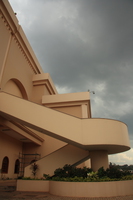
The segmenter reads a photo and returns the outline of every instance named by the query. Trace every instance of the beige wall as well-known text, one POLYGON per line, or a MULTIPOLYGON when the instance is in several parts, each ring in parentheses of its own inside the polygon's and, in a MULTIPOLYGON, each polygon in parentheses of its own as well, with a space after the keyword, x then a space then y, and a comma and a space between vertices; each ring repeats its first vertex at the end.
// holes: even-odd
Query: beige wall
MULTIPOLYGON (((36 162, 38 165, 39 169, 37 173, 36 177, 41 178, 43 177, 43 174, 55 175, 54 174, 55 169, 62 167, 66 164, 68 164, 72 165, 78 162, 80 162, 80 159, 83 163, 82 159, 86 158, 87 160, 89 156, 89 152, 87 151, 76 147, 68 144, 61 148, 48 155, 41 159, 36 162)), ((32 175, 31 171, 30 166, 27 166, 25 169, 25 177, 32 177, 32 175)))
MULTIPOLYGON (((102 157, 98 162, 97 157, 97 153, 92 153, 91 159, 96 161, 93 162, 93 168, 95 162, 96 167, 94 170, 102 166, 106 168, 108 167, 108 160, 107 151, 109 155, 110 154, 124 151, 130 149, 130 146, 128 136, 127 126, 123 123, 119 121, 115 120, 103 119, 82 119, 70 116, 60 112, 58 112, 52 109, 44 107, 39 105, 5 93, 0 93, 0 108, 2 116, 21 123, 45 134, 51 137, 58 139, 62 141, 76 146, 82 149, 85 149, 91 151, 103 151, 106 153, 102 153, 102 157), (13 105, 10 107, 9 105, 13 105), (14 111, 14 107, 16 108, 14 111)), ((49 166, 51 166, 51 162, 47 162, 49 166)), ((53 143, 49 141, 49 145, 52 145, 53 143)), ((60 159, 60 164, 62 161, 60 159)))
POLYGON ((133 184, 133 180, 129 181, 123 181, 99 182, 65 182, 51 181, 50 184, 50 193, 54 195, 60 196, 79 197, 88 197, 92 198, 105 197, 111 197, 133 195, 132 184, 133 184))
POLYGON ((22 152, 22 142, 20 142, 17 140, 5 134, 0 132, 0 168, 1 170, 3 158, 6 156, 9 158, 9 164, 8 173, 3 175, 6 179, 6 177, 10 178, 9 177, 15 178, 19 175, 15 174, 14 173, 14 168, 16 159, 19 159, 19 152, 22 152))
POLYGON ((9 80, 5 85, 3 89, 5 92, 12 94, 19 97, 23 98, 23 95, 21 91, 17 85, 13 80, 9 80))
POLYGON ((69 143, 73 144, 81 148, 84 148, 88 150, 107 150, 109 154, 114 153, 125 151, 130 149, 130 144, 129 142, 127 126, 122 122, 116 120, 106 119, 93 119, 95 118, 87 119, 82 119, 71 116, 39 105, 22 99, 5 93, 0 93, 0 102, 1 100, 0 108, 2 116, 16 121, 23 124, 52 137, 63 141, 69 143), (8 106, 11 104, 13 106, 8 106))
POLYGON ((47 91, 46 87, 44 85, 38 86, 39 85, 35 86, 34 85, 32 92, 32 101, 38 103, 38 104, 42 104, 42 95, 43 95, 45 91, 47 91))
POLYGON ((0 62, 0 73, 1 71, 2 70, 4 66, 3 66, 6 53, 9 40, 10 36, 10 32, 8 31, 7 30, 7 29, 2 20, 0 20, 0 25, 1 29, 0 27, 1 35, 4 37, 0 37, 0 43, 2 47, 2 51, 0 51, 0 59, 1 57, 0 62))
POLYGON ((30 192, 28 191, 34 192, 32 191, 37 192, 49 192, 49 181, 42 181, 36 180, 38 181, 31 180, 33 181, 29 180, 22 180, 24 181, 20 180, 17 180, 17 191, 25 191, 23 192, 27 191, 30 192))
POLYGON ((54 108, 52 109, 57 110, 64 113, 77 117, 82 118, 82 113, 81 106, 70 106, 72 107, 66 106, 68 107, 62 107, 54 108))
POLYGON ((53 152, 62 147, 66 145, 67 144, 63 142, 58 140, 46 135, 44 135, 44 141, 41 146, 39 146, 33 143, 24 143, 24 152, 25 154, 29 153, 31 154, 36 152, 37 153, 41 155, 41 158, 53 152))
POLYGON ((53 109, 79 118, 91 118, 90 98, 90 97, 88 92, 81 92, 79 93, 70 93, 66 94, 48 95, 43 95, 42 100, 42 104, 45 106, 53 109))
POLYGON ((2 51, 0 51, 1 53, 0 58, 1 56, 0 63, 0 86, 2 90, 4 90, 5 84, 12 79, 18 80, 22 84, 25 89, 28 96, 28 100, 32 98, 32 87, 33 89, 32 79, 33 75, 42 72, 42 70, 35 56, 21 27, 18 23, 18 21, 7 0, 3 1, 1 1, 0 5, 2 17, 0 23, 1 28, 0 31, 0 40, 2 51))
POLYGON ((49 192, 49 193, 60 197, 61 199, 61 196, 83 198, 102 198, 106 197, 110 199, 110 197, 114 198, 120 196, 128 196, 133 195, 132 184, 133 186, 133 180, 124 181, 120 181, 102 182, 69 182, 49 181, 39 181, 28 180, 30 181, 24 180, 18 180, 17 183, 17 191, 32 191, 45 192, 49 192))
POLYGON ((31 99, 32 91, 32 84, 31 80, 34 73, 30 67, 27 61, 22 53, 21 48, 19 48, 18 44, 12 39, 9 50, 6 60, 6 61, 3 74, 3 78, 1 83, 1 87, 3 91, 5 86, 5 85, 8 81, 12 79, 16 79, 19 80, 24 87, 28 96, 29 101, 31 99), (17 58, 18 59, 13 59, 13 58, 15 54, 15 58, 17 58))
MULTIPOLYGON (((37 103, 42 104, 42 95, 47 94, 56 93, 56 90, 49 75, 48 74, 40 76, 36 75, 43 72, 29 44, 27 39, 20 26, 10 6, 6 0, 0 2, 0 7, 4 18, 0 22, 0 42, 2 50, 0 52, 0 82, 1 90, 19 97, 31 100, 37 103)), ((41 157, 46 155, 56 150, 66 144, 62 142, 50 137, 36 131, 31 130, 36 134, 43 138, 45 137, 45 141, 41 145, 37 145, 33 142, 27 143, 23 143, 23 153, 27 153, 32 154, 36 153, 41 154, 41 157)), ((16 146, 16 142, 21 143, 21 147, 23 142, 19 142, 18 138, 16 139, 9 137, 9 141, 12 140, 12 146, 9 145, 8 151, 12 154, 15 148, 16 153, 22 152, 22 148, 17 150, 16 146)), ((1 154, 1 160, 4 155, 3 152, 5 152, 4 147, 8 146, 8 135, 7 138, 4 142, 5 144, 0 150, 2 149, 1 154)), ((9 172, 8 176, 13 177, 14 175, 9 172)), ((13 158, 10 156, 10 162, 13 162, 13 158)), ((12 106, 10 101, 10 106, 12 106)), ((9 170, 12 171, 12 168, 9 170)), ((1 135, 3 134, 1 131, 1 135)), ((17 128, 16 131, 17 133, 17 128)))

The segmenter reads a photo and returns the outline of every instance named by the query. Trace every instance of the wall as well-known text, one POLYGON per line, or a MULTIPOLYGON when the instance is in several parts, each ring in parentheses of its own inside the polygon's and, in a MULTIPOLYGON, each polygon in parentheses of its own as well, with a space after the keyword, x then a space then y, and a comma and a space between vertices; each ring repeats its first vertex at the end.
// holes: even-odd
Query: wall
MULTIPOLYGON (((0 1, 1 19, 0 17, 0 50, 1 48, 0 55, 0 86, 1 90, 19 97, 24 98, 37 103, 41 104, 42 95, 49 94, 49 91, 45 85, 33 85, 33 76, 35 76, 34 78, 36 81, 36 75, 40 75, 43 71, 40 66, 32 49, 21 27, 18 23, 18 21, 14 13, 7 0, 3 0, 5 1, 0 1)), ((0 168, 1 166, 1 161, 5 154, 10 156, 9 173, 6 175, 10 178, 14 176, 14 159, 13 155, 18 155, 20 151, 22 154, 22 144, 18 140, 7 135, 1 132, 0 134, 1 138, 0 144, 0 168)), ((56 139, 50 137, 33 130, 37 134, 46 139, 41 146, 37 145, 33 142, 29 143, 23 143, 23 153, 30 153, 32 154, 37 153, 41 154, 41 158, 42 157, 56 150, 64 145, 66 143, 61 142, 56 139)), ((37 76, 38 81, 40 77, 37 76)), ((9 106, 12 106, 10 102, 9 106)), ((48 75, 46 76, 50 79, 48 75)))
POLYGON ((40 192, 49 192, 49 181, 43 181, 35 180, 37 181, 33 180, 17 180, 17 189, 15 190, 20 191, 25 191, 40 192))
POLYGON ((63 182, 51 181, 50 184, 50 190, 49 192, 54 195, 61 196, 81 197, 106 197, 121 196, 132 195, 133 193, 132 187, 133 181, 133 180, 129 181, 125 181, 99 182, 63 182))
MULTIPOLYGON (((89 156, 89 152, 71 145, 68 144, 63 147, 59 149, 44 157, 36 162, 38 164, 39 170, 37 172, 36 177, 38 178, 42 178, 43 176, 43 174, 47 174, 52 175, 54 174, 55 169, 63 167, 65 164, 69 164, 71 165, 76 163, 80 161, 80 159, 83 163, 82 159, 86 158, 86 160, 89 156)), ((25 169, 24 177, 32 177, 32 175, 31 171, 30 166, 27 166, 25 169)))
POLYGON ((5 85, 3 89, 5 92, 15 95, 22 98, 23 96, 18 86, 16 85, 18 84, 14 84, 16 83, 12 80, 9 80, 5 85))
POLYGON ((9 159, 9 164, 8 173, 3 176, 5 177, 16 178, 17 176, 17 174, 14 174, 14 168, 16 159, 20 158, 19 157, 19 152, 22 152, 22 142, 20 142, 17 140, 5 134, 0 132, 0 170, 2 166, 2 161, 5 156, 7 156, 9 159))
POLYGON ((32 99, 32 87, 33 89, 32 79, 33 75, 42 72, 42 70, 30 45, 21 27, 18 23, 18 21, 13 11, 8 2, 8 1, 5 0, 0 2, 1 13, 0 24, 1 28, 0 41, 1 46, 0 47, 2 49, 1 53, 0 66, 0 84, 1 90, 3 90, 5 86, 6 83, 12 79, 15 79, 20 81, 24 87, 28 95, 28 99, 32 99))
POLYGON ((44 192, 48 192, 51 194, 58 196, 77 197, 84 197, 88 198, 101 197, 111 197, 122 196, 133 195, 132 184, 133 186, 133 180, 123 181, 119 181, 113 182, 115 181, 109 182, 68 182, 48 181, 43 181, 35 180, 37 181, 31 180, 17 180, 17 191, 33 191, 44 192))
POLYGON ((41 155, 41 158, 51 153, 64 146, 65 145, 67 144, 63 142, 53 138, 49 136, 43 134, 44 138, 44 141, 41 146, 39 146, 33 143, 24 143, 24 151, 25 155, 27 153, 31 153, 31 154, 36 152, 37 153, 41 155))

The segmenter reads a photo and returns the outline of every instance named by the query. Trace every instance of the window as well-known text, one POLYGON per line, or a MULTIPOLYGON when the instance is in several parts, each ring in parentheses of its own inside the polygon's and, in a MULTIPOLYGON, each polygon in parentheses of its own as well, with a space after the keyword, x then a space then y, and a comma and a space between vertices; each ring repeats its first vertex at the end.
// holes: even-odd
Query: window
POLYGON ((3 158, 2 166, 2 170, 0 171, 3 173, 8 173, 9 160, 7 156, 3 158))
POLYGON ((19 172, 20 162, 18 158, 15 162, 14 173, 15 174, 19 174, 19 172))

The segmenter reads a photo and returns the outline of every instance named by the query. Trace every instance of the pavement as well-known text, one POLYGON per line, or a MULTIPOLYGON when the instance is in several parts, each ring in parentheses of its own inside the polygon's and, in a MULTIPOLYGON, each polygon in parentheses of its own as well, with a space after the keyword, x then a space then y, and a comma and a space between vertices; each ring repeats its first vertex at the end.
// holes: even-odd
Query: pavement
POLYGON ((43 193, 31 192, 33 193, 29 192, 4 192, 0 193, 0 200, 32 200, 30 199, 35 200, 133 200, 133 196, 116 197, 110 197, 104 198, 106 197, 102 198, 103 197, 97 198, 84 198, 80 197, 82 198, 72 197, 64 197, 54 196, 48 193, 43 193))
POLYGON ((0 200, 33 200, 133 200, 133 195, 131 196, 127 196, 109 197, 89 198, 83 197, 77 198, 79 197, 65 197, 55 196, 45 192, 23 192, 15 191, 16 183, 16 181, 0 181, 0 200))

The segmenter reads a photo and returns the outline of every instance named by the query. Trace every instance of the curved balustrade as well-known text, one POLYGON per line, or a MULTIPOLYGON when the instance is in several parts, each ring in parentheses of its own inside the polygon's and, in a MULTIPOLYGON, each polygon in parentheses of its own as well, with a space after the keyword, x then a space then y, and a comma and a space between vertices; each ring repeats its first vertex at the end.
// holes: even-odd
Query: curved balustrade
POLYGON ((127 126, 123 123, 119 121, 115 120, 98 118, 82 119, 71 116, 43 106, 34 103, 17 97, 3 92, 0 92, 0 115, 10 120, 15 120, 25 125, 35 129, 43 133, 63 141, 81 148, 88 150, 106 150, 109 154, 121 152, 125 151, 130 149, 127 126))

